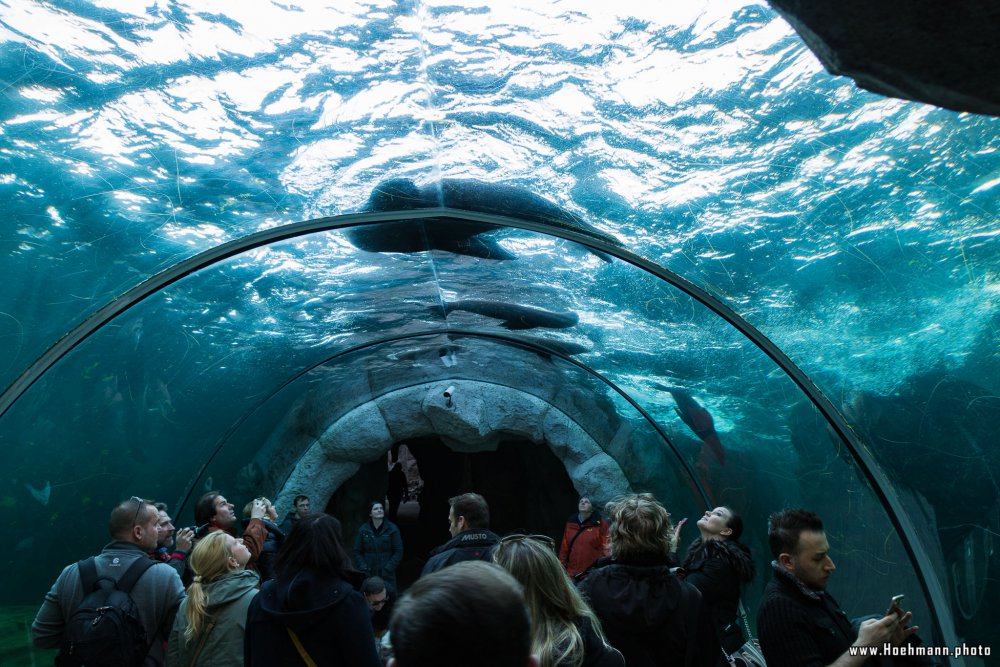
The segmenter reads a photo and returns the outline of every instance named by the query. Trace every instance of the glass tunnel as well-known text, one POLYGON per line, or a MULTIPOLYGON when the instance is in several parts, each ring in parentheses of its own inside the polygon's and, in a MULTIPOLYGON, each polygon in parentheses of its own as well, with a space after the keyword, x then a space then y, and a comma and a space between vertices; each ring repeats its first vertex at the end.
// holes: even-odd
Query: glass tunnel
MULTIPOLYGON (((299 492, 340 519, 351 543, 369 499, 384 495, 389 465, 404 448, 420 467, 420 534, 405 545, 415 563, 446 538, 447 496, 474 489, 489 500, 496 532, 524 529, 558 536, 580 493, 604 502, 626 492, 651 491, 680 519, 722 503, 741 512, 759 575, 743 594, 750 620, 770 575, 766 517, 782 507, 807 507, 823 516, 837 568, 829 588, 852 616, 882 611, 892 594, 902 593, 930 645, 991 647, 1000 619, 1000 224, 998 119, 878 96, 826 72, 785 21, 759 2, 619 3, 503 2, 242 3, 224 11, 202 2, 125 3, 0 2, 0 197, 4 212, 0 273, 0 512, 9 540, 3 556, 0 665, 30 665, 48 656, 30 647, 30 621, 59 570, 106 544, 109 509, 131 494, 165 501, 179 526, 193 524, 192 504, 206 490, 221 489, 237 506, 265 494, 285 513, 299 492), (698 411, 715 423, 712 438, 695 422, 698 411)), ((954 665, 1000 664, 991 657, 960 657, 954 665)))

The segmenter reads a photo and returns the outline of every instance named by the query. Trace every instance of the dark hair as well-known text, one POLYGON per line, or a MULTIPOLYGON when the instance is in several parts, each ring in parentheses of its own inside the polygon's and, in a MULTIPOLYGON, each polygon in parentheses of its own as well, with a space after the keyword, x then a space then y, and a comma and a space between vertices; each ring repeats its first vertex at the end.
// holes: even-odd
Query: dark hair
POLYGON ((475 493, 466 493, 449 499, 449 504, 453 510, 455 518, 464 517, 468 528, 473 529, 488 528, 490 523, 489 508, 485 499, 482 495, 475 493))
POLYGON ((324 513, 310 514, 296 522, 288 535, 274 562, 274 573, 279 577, 287 573, 294 573, 302 569, 309 569, 332 573, 344 578, 352 563, 344 548, 340 523, 336 518, 324 513))
POLYGON ((390 621, 390 632, 398 667, 466 667, 472 658, 478 667, 512 667, 526 664, 531 654, 530 622, 521 587, 513 577, 497 565, 481 561, 464 561, 421 578, 409 588, 396 605, 390 621))
POLYGON ((768 539, 773 558, 778 559, 781 553, 785 553, 793 555, 797 553, 800 535, 803 531, 818 532, 824 532, 823 522, 816 513, 802 509, 790 509, 786 508, 771 515, 768 520, 768 539))
POLYGON ((221 494, 219 491, 209 491, 201 496, 194 506, 194 515, 195 523, 199 526, 210 522, 216 514, 215 501, 221 494))
POLYGON ((167 503, 161 502, 154 502, 152 503, 158 512, 162 511, 169 514, 168 507, 167 503))
POLYGON ((370 515, 371 511, 376 504, 381 505, 384 511, 386 505, 385 501, 381 500, 372 500, 368 505, 368 511, 366 516, 370 515))
POLYGON ((368 596, 376 594, 387 589, 386 582, 380 577, 376 576, 372 576, 367 578, 362 582, 360 591, 364 595, 368 596))
POLYGON ((304 500, 308 501, 309 497, 305 495, 296 495, 293 500, 293 508, 297 508, 298 505, 300 501, 304 500))
POLYGON ((741 516, 728 507, 725 508, 730 512, 730 517, 726 524, 726 526, 731 530, 731 534, 726 538, 738 541, 743 533, 744 527, 744 523, 741 516))
POLYGON ((149 517, 145 508, 153 504, 149 501, 134 496, 122 501, 114 507, 110 515, 109 524, 109 532, 111 537, 121 540, 127 539, 134 525, 143 525, 149 517))

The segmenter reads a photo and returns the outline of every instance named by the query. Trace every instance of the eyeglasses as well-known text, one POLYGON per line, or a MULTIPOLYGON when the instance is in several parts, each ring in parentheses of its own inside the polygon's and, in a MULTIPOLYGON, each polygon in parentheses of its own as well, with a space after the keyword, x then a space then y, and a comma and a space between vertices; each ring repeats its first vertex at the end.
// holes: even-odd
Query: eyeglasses
POLYGON ((530 540, 543 543, 550 548, 554 549, 555 545, 555 541, 548 535, 536 534, 511 534, 501 538, 499 544, 505 544, 518 541, 530 540))
POLYGON ((139 513, 146 503, 147 502, 137 496, 133 496, 129 499, 136 501, 137 505, 132 524, 134 528, 134 526, 138 525, 139 513))

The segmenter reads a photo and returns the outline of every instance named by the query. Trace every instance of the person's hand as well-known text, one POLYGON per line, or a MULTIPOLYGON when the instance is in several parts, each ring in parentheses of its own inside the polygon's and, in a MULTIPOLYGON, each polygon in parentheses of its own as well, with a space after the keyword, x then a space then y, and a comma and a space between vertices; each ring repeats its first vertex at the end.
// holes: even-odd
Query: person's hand
POLYGON ((688 520, 686 517, 680 520, 676 525, 673 531, 673 542, 672 553, 676 553, 679 547, 680 541, 680 534, 683 527, 688 520))
POLYGON ((905 639, 916 632, 920 628, 905 626, 912 617, 912 612, 906 612, 901 619, 895 614, 890 614, 880 619, 869 619, 862 622, 855 645, 860 646, 881 646, 886 643, 891 643, 895 646, 899 646, 905 639))
POLYGON ((267 508, 266 502, 263 499, 259 498, 254 501, 251 511, 251 519, 263 519, 266 514, 267 508))
POLYGON ((895 626, 890 642, 895 646, 899 646, 910 636, 914 634, 919 630, 919 626, 914 626, 910 627, 908 624, 912 618, 912 612, 907 611, 895 626))
POLYGON ((182 528, 176 533, 175 540, 175 549, 187 553, 189 553, 192 547, 194 539, 194 531, 190 528, 182 528))

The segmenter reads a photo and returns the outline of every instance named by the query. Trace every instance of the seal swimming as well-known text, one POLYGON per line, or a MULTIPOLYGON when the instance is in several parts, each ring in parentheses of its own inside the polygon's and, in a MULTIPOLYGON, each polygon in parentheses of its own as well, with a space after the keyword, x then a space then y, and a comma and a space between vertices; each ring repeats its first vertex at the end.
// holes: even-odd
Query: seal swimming
MULTIPOLYGON (((444 179, 419 187, 410 178, 388 179, 376 185, 362 211, 377 212, 414 210, 441 206, 538 222, 581 233, 620 247, 621 243, 615 238, 589 225, 579 217, 542 197, 521 188, 502 184, 487 183, 471 179, 444 179)), ((486 259, 511 260, 518 256, 502 248, 492 236, 501 226, 435 218, 422 221, 404 221, 352 228, 346 231, 347 240, 360 249, 372 252, 396 252, 409 253, 435 249, 486 259)), ((612 258, 601 251, 588 250, 608 263, 612 258)))

